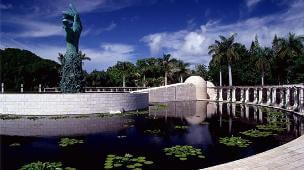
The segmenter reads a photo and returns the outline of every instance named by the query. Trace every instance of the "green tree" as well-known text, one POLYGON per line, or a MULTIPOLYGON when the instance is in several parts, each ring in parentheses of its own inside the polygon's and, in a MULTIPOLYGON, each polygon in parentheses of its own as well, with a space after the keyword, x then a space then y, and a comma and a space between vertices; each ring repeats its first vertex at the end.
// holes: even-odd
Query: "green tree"
POLYGON ((272 56, 272 50, 269 48, 262 48, 259 43, 258 38, 256 35, 255 40, 251 46, 250 53, 252 56, 253 57, 257 59, 255 62, 258 70, 261 74, 261 85, 264 86, 264 83, 265 71, 270 68, 270 60, 272 56))
POLYGON ((217 40, 214 41, 216 42, 208 47, 209 50, 208 54, 212 56, 212 60, 213 64, 217 65, 218 67, 219 65, 219 73, 220 81, 219 85, 222 86, 222 67, 223 61, 224 59, 222 54, 220 50, 221 42, 217 40))
POLYGON ((205 79, 203 80, 210 80, 208 71, 206 65, 202 64, 198 64, 194 67, 196 68, 192 71, 192 74, 197 75, 203 78, 205 79))
POLYGON ((172 70, 173 71, 176 65, 173 63, 177 61, 175 60, 177 59, 171 58, 171 54, 163 54, 162 63, 162 67, 164 71, 165 75, 164 77, 165 85, 169 84, 168 83, 168 76, 172 75, 173 74, 172 70))

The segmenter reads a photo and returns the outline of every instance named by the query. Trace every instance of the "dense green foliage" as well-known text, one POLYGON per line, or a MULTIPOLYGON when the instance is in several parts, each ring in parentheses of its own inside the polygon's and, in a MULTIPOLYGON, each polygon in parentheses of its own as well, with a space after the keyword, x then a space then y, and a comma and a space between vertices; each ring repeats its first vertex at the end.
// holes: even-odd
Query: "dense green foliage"
POLYGON ((60 65, 52 60, 43 59, 29 51, 25 50, 16 49, 8 48, 4 50, 0 50, 0 82, 5 82, 5 88, 8 92, 11 90, 16 91, 20 90, 20 84, 24 84, 24 90, 29 91, 33 91, 34 89, 36 92, 40 83, 44 87, 53 87, 58 86, 59 79, 59 73, 60 65))
POLYGON ((112 154, 107 155, 107 157, 104 164, 104 169, 111 169, 113 168, 118 169, 123 167, 125 168, 137 170, 142 169, 143 166, 148 166, 153 164, 155 162, 151 161, 145 159, 147 158, 143 156, 135 157, 132 155, 127 153, 123 156, 119 156, 112 154))
POLYGON ((33 162, 29 164, 23 166, 18 170, 76 170, 76 168, 66 167, 64 168, 61 162, 44 162, 36 161, 38 162, 33 162))
POLYGON ((223 144, 227 146, 236 147, 244 148, 249 146, 252 142, 246 139, 240 138, 242 137, 236 137, 233 136, 229 137, 223 137, 219 138, 219 143, 223 144))
POLYGON ((196 157, 201 159, 206 158, 204 157, 202 152, 201 149, 193 148, 195 147, 187 145, 181 146, 182 145, 177 145, 172 147, 166 148, 163 149, 164 153, 168 156, 175 156, 173 157, 180 159, 178 160, 184 161, 188 159, 190 157, 196 157))
POLYGON ((216 85, 220 85, 219 74, 221 70, 223 77, 223 85, 228 85, 228 69, 227 65, 231 63, 233 81, 234 85, 259 85, 263 83, 261 77, 264 77, 265 84, 279 84, 302 83, 304 82, 304 44, 303 46, 304 38, 291 33, 286 37, 274 37, 271 48, 267 47, 261 47, 257 37, 252 43, 250 49, 246 49, 244 45, 237 43, 235 51, 238 55, 238 60, 233 61, 226 58, 224 53, 221 52, 220 48, 227 48, 222 44, 225 42, 216 40, 209 48, 212 58, 209 64, 209 75, 216 85))

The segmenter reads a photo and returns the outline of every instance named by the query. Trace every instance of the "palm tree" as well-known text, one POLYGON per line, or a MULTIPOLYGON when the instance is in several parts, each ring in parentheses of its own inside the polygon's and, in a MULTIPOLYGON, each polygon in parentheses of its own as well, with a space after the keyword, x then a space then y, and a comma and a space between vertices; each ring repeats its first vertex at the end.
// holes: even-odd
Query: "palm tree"
POLYGON ((223 56, 220 52, 220 48, 221 42, 220 42, 217 40, 214 41, 216 42, 208 47, 209 51, 208 54, 211 55, 212 55, 212 60, 215 64, 219 66, 220 72, 219 70, 220 78, 220 86, 222 86, 222 68, 221 68, 222 66, 223 56))
POLYGON ((82 62, 82 67, 84 64, 84 62, 82 61, 86 60, 91 61, 91 58, 86 56, 86 54, 85 53, 81 53, 83 52, 81 51, 80 50, 78 54, 82 62))
POLYGON ((167 80, 169 75, 172 71, 172 70, 174 67, 174 61, 175 63, 176 59, 171 58, 171 54, 163 54, 162 63, 162 67, 165 73, 165 77, 164 75, 165 81, 165 85, 167 85, 167 80))
POLYGON ((232 34, 231 36, 227 38, 223 36, 219 36, 221 41, 217 41, 216 39, 214 46, 212 44, 209 49, 212 55, 213 54, 218 54, 214 57, 216 57, 216 60, 222 61, 222 59, 223 59, 227 60, 228 64, 229 78, 229 86, 232 86, 232 77, 231 64, 235 61, 239 59, 239 55, 237 51, 237 49, 241 45, 235 42, 235 38, 236 34, 232 34))
POLYGON ((264 86, 264 79, 265 71, 270 68, 270 62, 269 57, 271 57, 272 53, 271 49, 269 48, 258 48, 255 55, 256 55, 257 59, 258 58, 256 62, 256 66, 259 71, 261 71, 261 85, 264 86))
POLYGON ((184 76, 189 75, 191 73, 189 69, 187 68, 191 65, 188 63, 186 63, 181 60, 177 60, 176 65, 176 71, 172 71, 176 73, 180 76, 180 83, 183 83, 183 80, 184 76))
MULTIPOLYGON (((297 35, 293 33, 289 33, 287 37, 288 38, 278 38, 277 41, 277 57, 281 60, 285 61, 285 69, 287 69, 287 76, 290 70, 287 68, 293 61, 295 56, 296 57, 302 55, 304 52, 304 46, 303 44, 304 40, 304 36, 297 36, 297 35)), ((288 82, 288 79, 287 80, 288 82)))

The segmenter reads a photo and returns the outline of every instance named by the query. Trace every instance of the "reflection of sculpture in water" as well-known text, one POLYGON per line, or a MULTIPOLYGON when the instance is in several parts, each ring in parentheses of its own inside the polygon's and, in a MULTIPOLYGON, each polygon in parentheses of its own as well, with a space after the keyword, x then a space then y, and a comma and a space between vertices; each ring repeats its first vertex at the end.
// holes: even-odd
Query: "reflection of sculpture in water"
POLYGON ((70 4, 69 8, 68 10, 63 12, 63 28, 65 29, 66 33, 66 41, 67 43, 66 52, 63 59, 62 64, 62 76, 60 84, 61 92, 67 93, 71 93, 80 92, 83 90, 83 81, 82 62, 80 56, 78 52, 78 48, 79 40, 82 29, 82 27, 79 15, 76 10, 75 7, 70 4))

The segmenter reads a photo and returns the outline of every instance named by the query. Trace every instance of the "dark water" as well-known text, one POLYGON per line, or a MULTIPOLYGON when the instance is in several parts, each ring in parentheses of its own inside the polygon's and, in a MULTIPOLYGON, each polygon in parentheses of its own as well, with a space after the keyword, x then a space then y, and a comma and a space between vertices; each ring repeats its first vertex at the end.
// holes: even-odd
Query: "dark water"
POLYGON ((19 169, 22 165, 37 161, 49 161, 53 162, 57 161, 61 162, 66 166, 74 167, 78 169, 88 170, 103 169, 105 159, 107 154, 123 155, 129 153, 135 156, 144 156, 155 163, 151 166, 144 166, 143 169, 183 169, 183 170, 203 168, 250 156, 270 149, 290 141, 304 133, 304 123, 303 118, 290 113, 286 113, 287 120, 290 122, 285 131, 277 135, 264 138, 251 139, 253 143, 248 148, 240 148, 228 147, 218 143, 219 137, 232 136, 241 136, 239 132, 255 128, 256 124, 263 124, 267 123, 265 111, 260 108, 251 106, 211 103, 201 101, 199 102, 181 102, 167 103, 168 107, 160 109, 154 106, 149 107, 149 115, 129 116, 119 116, 105 117, 101 118, 96 115, 91 115, 90 117, 57 119, 57 120, 47 118, 32 120, 25 118, 13 120, 0 120, 1 164, 1 170, 19 169), (190 145, 197 148, 201 148, 206 158, 202 159, 191 158, 186 161, 180 161, 172 157, 168 157, 163 153, 162 148, 169 147, 176 145, 190 145), (57 145, 61 137, 71 137, 85 140, 85 144, 77 144, 66 148, 62 148, 57 145), (143 132, 148 129, 161 129, 161 134, 157 135, 150 135, 143 132), (183 131, 174 129, 176 125, 189 125, 188 129, 183 131), (9 145, 16 142, 21 144, 21 146, 11 147, 9 145), (119 138, 116 136, 127 136, 124 138, 119 138))

